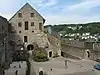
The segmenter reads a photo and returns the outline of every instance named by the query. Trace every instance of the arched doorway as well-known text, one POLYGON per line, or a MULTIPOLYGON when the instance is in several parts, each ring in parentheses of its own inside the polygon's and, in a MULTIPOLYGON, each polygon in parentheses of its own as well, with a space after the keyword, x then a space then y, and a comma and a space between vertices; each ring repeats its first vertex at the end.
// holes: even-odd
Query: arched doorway
POLYGON ((88 59, 89 59, 91 55, 90 50, 86 50, 85 54, 85 58, 88 59))
POLYGON ((44 75, 42 70, 41 72, 40 70, 39 75, 44 75))
POLYGON ((34 48, 35 47, 31 44, 27 46, 27 50, 33 50, 34 48))
POLYGON ((41 67, 39 70, 39 75, 44 75, 43 69, 41 67))
POLYGON ((49 52, 49 57, 52 57, 52 51, 49 52))

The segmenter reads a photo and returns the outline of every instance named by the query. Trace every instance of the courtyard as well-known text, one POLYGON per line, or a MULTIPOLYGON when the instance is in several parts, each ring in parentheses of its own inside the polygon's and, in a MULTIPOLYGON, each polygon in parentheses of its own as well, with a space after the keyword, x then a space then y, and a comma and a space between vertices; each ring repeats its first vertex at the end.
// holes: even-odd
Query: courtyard
MULTIPOLYGON (((40 69, 43 70, 45 75, 100 75, 100 71, 98 71, 94 69, 93 70, 93 65, 97 63, 97 62, 90 60, 82 59, 84 60, 77 60, 68 58, 58 57, 56 58, 52 58, 48 61, 44 62, 36 62, 31 59, 32 58, 29 59, 31 66, 31 70, 30 68, 31 72, 30 70, 30 75, 39 75, 39 71, 40 69), (67 60, 67 63, 68 65, 66 69, 65 65, 65 60, 67 60)), ((11 64, 9 69, 7 70, 5 70, 5 75, 15 75, 15 71, 18 70, 18 75, 26 75, 26 68, 27 70, 26 62, 21 62, 22 61, 18 62, 14 62, 11 64), (20 65, 21 67, 18 66, 20 65)))
POLYGON ((31 64, 34 68, 35 73, 36 71, 36 75, 38 75, 39 71, 39 69, 41 69, 42 68, 45 74, 50 75, 83 75, 81 74, 86 75, 99 75, 100 73, 100 72, 93 69, 93 65, 97 63, 97 62, 90 60, 84 60, 86 59, 80 60, 76 60, 67 58, 60 57, 56 58, 51 58, 50 61, 44 62, 34 62, 32 59, 31 64), (68 61, 68 66, 66 69, 65 65, 65 62, 66 58, 68 61))

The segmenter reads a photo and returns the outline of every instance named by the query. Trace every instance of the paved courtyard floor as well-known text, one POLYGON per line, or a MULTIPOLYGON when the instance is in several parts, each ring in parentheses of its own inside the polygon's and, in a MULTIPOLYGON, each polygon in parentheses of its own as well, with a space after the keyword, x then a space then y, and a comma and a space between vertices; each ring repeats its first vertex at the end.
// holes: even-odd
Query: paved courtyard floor
POLYGON ((51 75, 83 75, 81 74, 86 75, 100 75, 100 72, 98 71, 92 71, 93 69, 93 65, 97 63, 96 62, 91 60, 84 60, 86 59, 82 60, 75 60, 61 57, 57 57, 59 58, 53 58, 49 61, 45 62, 36 62, 32 61, 32 66, 34 66, 34 69, 36 73, 36 75, 38 75, 39 69, 42 68, 46 74, 51 75), (68 61, 68 68, 65 68, 65 62, 63 62, 67 59, 68 61), (52 67, 52 72, 51 70, 52 67))
MULTIPOLYGON (((100 71, 98 71, 93 69, 93 65, 97 63, 97 62, 90 60, 84 60, 86 59, 80 60, 76 60, 67 58, 59 57, 57 58, 53 58, 49 60, 51 61, 43 62, 34 62, 34 61, 30 59, 31 65, 31 75, 39 75, 39 69, 42 68, 47 75, 100 75, 100 71), (68 66, 69 67, 65 68, 65 62, 66 58, 68 61, 68 66), (52 71, 51 69, 52 67, 52 71)), ((15 75, 15 71, 18 70, 18 75, 25 75, 27 66, 26 67, 26 62, 14 62, 10 65, 10 69, 6 70, 5 71, 5 75, 15 75), (20 69, 19 67, 19 63, 21 67, 20 69), (16 66, 15 68, 13 67, 16 66)))

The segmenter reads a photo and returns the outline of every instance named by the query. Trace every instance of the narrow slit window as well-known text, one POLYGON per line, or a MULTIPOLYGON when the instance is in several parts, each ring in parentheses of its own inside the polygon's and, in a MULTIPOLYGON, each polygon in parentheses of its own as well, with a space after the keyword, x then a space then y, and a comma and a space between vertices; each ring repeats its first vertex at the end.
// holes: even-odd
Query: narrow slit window
POLYGON ((21 27, 22 25, 22 23, 20 21, 18 24, 18 27, 21 27))
POLYGON ((43 31, 42 30, 42 23, 39 23, 39 30, 43 31))

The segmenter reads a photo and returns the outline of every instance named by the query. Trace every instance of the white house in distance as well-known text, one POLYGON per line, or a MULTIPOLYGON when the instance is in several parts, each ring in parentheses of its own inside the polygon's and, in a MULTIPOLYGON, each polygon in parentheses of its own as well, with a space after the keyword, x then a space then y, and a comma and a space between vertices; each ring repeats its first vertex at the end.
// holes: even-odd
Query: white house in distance
POLYGON ((11 33, 12 37, 12 42, 13 40, 16 44, 16 49, 19 49, 24 50, 20 47, 23 46, 25 47, 25 50, 34 50, 34 43, 36 43, 39 47, 46 48, 46 49, 48 53, 48 57, 53 57, 55 53, 58 53, 60 56, 60 49, 54 50, 54 47, 51 47, 54 45, 50 44, 50 43, 47 37, 47 34, 44 33, 44 26, 43 26, 45 22, 45 19, 33 8, 30 4, 26 3, 13 17, 9 20, 10 25, 11 24, 13 31, 12 35, 11 33), (48 45, 48 48, 45 47, 48 45))

